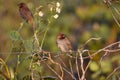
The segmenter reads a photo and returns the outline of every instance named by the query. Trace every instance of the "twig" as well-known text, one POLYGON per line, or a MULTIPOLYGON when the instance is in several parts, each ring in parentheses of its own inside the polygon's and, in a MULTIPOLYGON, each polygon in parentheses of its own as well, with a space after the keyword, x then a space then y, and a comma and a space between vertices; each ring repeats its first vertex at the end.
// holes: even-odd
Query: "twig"
POLYGON ((76 57, 75 61, 76 65, 77 73, 79 80, 81 80, 80 77, 80 75, 78 65, 77 55, 76 53, 76 57))
POLYGON ((62 80, 60 75, 50 66, 45 62, 44 62, 48 67, 48 68, 56 74, 60 79, 61 80, 62 80))
POLYGON ((17 58, 17 63, 16 68, 15 75, 17 75, 18 69, 18 67, 20 63, 20 55, 18 55, 17 58))
POLYGON ((35 54, 32 54, 32 58, 30 62, 29 70, 31 70, 33 61, 33 58, 35 54))
POLYGON ((107 50, 105 53, 101 58, 99 62, 101 66, 101 63, 103 59, 109 52, 107 50))
POLYGON ((0 75, 2 75, 6 80, 10 80, 10 79, 4 72, 0 71, 0 75))
POLYGON ((76 80, 76 79, 73 74, 63 67, 63 70, 67 72, 74 80, 76 80))
POLYGON ((52 59, 50 54, 48 52, 49 57, 48 58, 51 62, 51 63, 55 64, 59 66, 61 71, 61 76, 58 74, 57 73, 57 72, 52 69, 51 69, 50 65, 49 68, 56 73, 54 74, 57 74, 57 76, 61 79, 59 80, 63 80, 64 73, 63 70, 62 66, 58 63, 56 62, 52 59))
POLYGON ((71 73, 73 75, 74 75, 73 72, 72 63, 71 65, 71 60, 69 58, 69 62, 71 73))
MULTIPOLYGON (((113 43, 103 48, 98 50, 98 51, 91 55, 91 57, 95 57, 94 56, 103 51, 107 51, 112 52, 120 51, 120 49, 115 50, 111 50, 107 49, 117 44, 120 44, 120 41, 113 43)), ((86 57, 84 57, 84 59, 89 58, 91 58, 88 56, 86 57)))
POLYGON ((5 68, 7 73, 9 79, 11 76, 11 75, 9 71, 8 67, 2 58, 0 58, 0 61, 2 65, 4 65, 5 68))
POLYGON ((20 30, 21 30, 23 26, 26 21, 23 22, 22 23, 21 21, 20 26, 17 31, 20 32, 20 30))
MULTIPOLYGON (((97 51, 94 55, 95 55, 100 52, 102 51, 106 51, 106 50, 110 52, 113 52, 113 50, 109 50, 106 48, 109 48, 114 45, 119 44, 120 44, 120 41, 113 43, 97 51)), ((120 49, 115 50, 117 51, 120 50, 120 49)), ((114 50, 114 52, 115 52, 115 51, 114 50)))
POLYGON ((37 37, 37 33, 35 31, 34 34, 34 45, 36 41, 37 45, 39 48, 41 52, 41 47, 39 47, 40 46, 39 41, 37 37))
POLYGON ((82 48, 90 42, 90 41, 95 40, 100 40, 102 38, 98 37, 100 38, 92 38, 88 39, 82 47, 82 48))
POLYGON ((113 13, 114 11, 111 10, 111 8, 109 8, 110 6, 111 7, 115 10, 118 15, 119 15, 119 11, 114 7, 112 5, 110 1, 109 0, 107 1, 103 0, 104 4, 105 3, 110 5, 107 5, 108 7, 111 13, 113 18, 119 27, 120 27, 120 24, 116 18, 113 13))
POLYGON ((120 66, 119 66, 113 70, 107 77, 105 80, 108 80, 116 71, 120 69, 120 66))
POLYGON ((116 18, 115 17, 112 11, 111 12, 111 13, 113 17, 113 18, 119 27, 120 29, 120 24, 116 18))
POLYGON ((42 49, 44 42, 46 35, 49 29, 49 26, 48 26, 44 34, 42 41, 40 46, 41 48, 42 49))
POLYGON ((57 58, 61 61, 65 68, 66 67, 67 67, 63 60, 59 57, 57 58))
POLYGON ((49 20, 48 18, 48 23, 47 28, 45 32, 40 46, 41 48, 42 49, 45 39, 46 36, 48 31, 50 28, 51 20, 53 18, 50 18, 49 20))
POLYGON ((42 77, 41 73, 39 72, 38 72, 40 79, 40 80, 44 80, 42 77))
POLYGON ((32 80, 36 80, 34 78, 34 70, 32 70, 31 75, 32 80))
POLYGON ((85 73, 86 73, 92 60, 90 60, 85 69, 85 73))
POLYGON ((81 64, 82 75, 81 80, 86 80, 85 77, 85 75, 84 64, 83 65, 84 62, 82 54, 80 51, 81 50, 78 50, 80 58, 81 64))
POLYGON ((112 50, 107 49, 102 51, 109 52, 116 52, 120 51, 120 49, 112 50))

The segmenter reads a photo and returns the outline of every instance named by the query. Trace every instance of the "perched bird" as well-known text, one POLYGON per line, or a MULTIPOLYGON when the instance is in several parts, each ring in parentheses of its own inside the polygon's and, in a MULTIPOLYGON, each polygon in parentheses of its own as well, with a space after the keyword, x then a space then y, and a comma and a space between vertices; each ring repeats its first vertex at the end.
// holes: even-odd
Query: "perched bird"
POLYGON ((28 7, 25 3, 20 3, 18 4, 19 8, 19 12, 22 18, 28 22, 30 23, 33 28, 34 31, 35 29, 35 25, 33 17, 33 15, 28 7))
POLYGON ((59 33, 57 37, 57 44, 61 51, 64 52, 71 52, 72 50, 72 46, 70 42, 66 36, 65 34, 61 33, 59 33))

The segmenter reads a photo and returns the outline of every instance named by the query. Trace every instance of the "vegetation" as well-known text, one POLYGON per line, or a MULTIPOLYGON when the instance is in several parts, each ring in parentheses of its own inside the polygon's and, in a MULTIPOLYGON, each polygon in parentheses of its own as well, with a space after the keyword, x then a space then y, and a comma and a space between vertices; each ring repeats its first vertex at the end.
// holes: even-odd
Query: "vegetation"
POLYGON ((80 0, 41 0, 36 1, 30 0, 22 1, 24 2, 27 4, 34 15, 34 18, 36 26, 36 31, 34 32, 30 24, 21 19, 19 15, 18 8, 17 4, 21 1, 15 0, 9 1, 1 0, 0 11, 0 19, 1 17, 0 24, 0 44, 1 42, 0 49, 0 80, 120 80, 120 75, 119 71, 120 67, 120 44, 119 40, 120 35, 119 31, 120 25, 119 15, 120 17, 119 8, 120 4, 119 0, 80 0), (56 44, 56 36, 61 32, 65 33, 70 40, 74 49, 71 53, 69 52, 64 53, 60 51, 56 44))

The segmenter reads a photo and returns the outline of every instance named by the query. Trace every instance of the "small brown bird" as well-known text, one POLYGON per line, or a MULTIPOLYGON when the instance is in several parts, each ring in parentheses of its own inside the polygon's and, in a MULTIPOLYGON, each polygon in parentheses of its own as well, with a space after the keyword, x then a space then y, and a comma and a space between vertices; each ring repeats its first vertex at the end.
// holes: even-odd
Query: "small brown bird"
POLYGON ((70 42, 66 36, 65 34, 61 33, 59 33, 57 37, 57 44, 61 51, 64 52, 71 52, 72 50, 72 46, 70 42))
POLYGON ((26 4, 22 2, 23 3, 20 3, 18 4, 19 8, 19 12, 22 18, 24 19, 32 25, 34 31, 35 29, 35 25, 33 17, 33 15, 30 10, 26 4))

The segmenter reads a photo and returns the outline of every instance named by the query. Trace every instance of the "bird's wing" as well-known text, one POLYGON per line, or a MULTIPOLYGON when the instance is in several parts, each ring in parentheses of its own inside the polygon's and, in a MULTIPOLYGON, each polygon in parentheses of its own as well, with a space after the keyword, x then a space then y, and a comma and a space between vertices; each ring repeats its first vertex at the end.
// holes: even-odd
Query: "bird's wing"
POLYGON ((33 16, 29 8, 27 7, 23 8, 20 8, 20 10, 19 8, 21 16, 25 19, 30 20, 28 19, 33 18, 33 16))
POLYGON ((65 38, 66 43, 68 46, 70 50, 72 50, 72 46, 69 40, 67 39, 69 38, 65 38))

